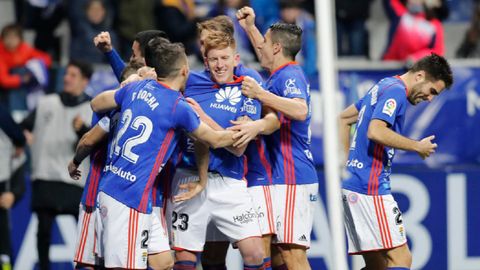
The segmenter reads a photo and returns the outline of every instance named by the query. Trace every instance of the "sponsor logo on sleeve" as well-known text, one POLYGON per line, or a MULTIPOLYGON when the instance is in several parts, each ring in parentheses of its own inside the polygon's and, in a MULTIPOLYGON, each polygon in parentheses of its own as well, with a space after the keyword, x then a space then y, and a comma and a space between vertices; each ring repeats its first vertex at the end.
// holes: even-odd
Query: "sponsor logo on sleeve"
POLYGON ((243 112, 245 112, 249 114, 253 115, 257 114, 257 108, 255 106, 253 102, 253 99, 249 98, 246 98, 244 101, 243 106, 241 110, 243 112))
POLYGON ((382 108, 382 113, 384 113, 391 117, 394 113, 396 109, 397 105, 395 99, 388 99, 385 103, 383 109, 382 108))
POLYGON ((284 97, 290 94, 296 95, 300 95, 301 94, 301 90, 296 86, 296 79, 292 78, 290 78, 285 81, 284 97))

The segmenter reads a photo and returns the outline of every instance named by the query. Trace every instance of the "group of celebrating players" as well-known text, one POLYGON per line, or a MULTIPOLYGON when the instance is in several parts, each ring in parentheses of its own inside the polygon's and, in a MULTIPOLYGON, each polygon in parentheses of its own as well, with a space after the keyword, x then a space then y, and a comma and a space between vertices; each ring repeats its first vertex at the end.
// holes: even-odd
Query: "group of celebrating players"
MULTIPOLYGON (((242 28, 247 34, 263 68, 271 73, 265 83, 257 72, 242 65, 236 50, 233 23, 227 16, 219 16, 198 24, 198 32, 206 69, 201 72, 190 72, 184 48, 181 44, 170 42, 161 31, 145 31, 138 34, 132 46, 133 55, 127 67, 112 47, 108 33, 103 31, 94 40, 96 46, 104 51, 121 83, 120 89, 102 92, 91 101, 94 127, 81 138, 68 170, 73 179, 80 179, 79 165, 90 154, 91 165, 80 207, 78 242, 74 260, 80 267, 135 269, 195 269, 199 253, 204 270, 226 269, 225 257, 230 244, 239 249, 246 269, 310 270, 306 252, 310 244, 314 205, 318 199, 318 180, 310 147, 310 120, 311 112, 309 86, 303 72, 294 60, 301 47, 302 30, 294 24, 274 23, 263 37, 254 24, 255 16, 253 9, 244 6, 236 15, 242 28)), ((385 78, 371 88, 363 98, 343 111, 340 116, 341 138, 349 157, 346 163, 348 174, 343 183, 343 199, 350 254, 363 254, 367 269, 410 269, 411 260, 400 210, 391 195, 389 177, 395 149, 416 151, 423 159, 432 154, 437 146, 431 136, 418 141, 401 136, 407 103, 415 104, 431 100, 452 84, 453 79, 449 64, 443 57, 433 54, 422 59, 403 75, 385 78), (358 127, 350 139, 350 128, 354 123, 358 127)))
POLYGON ((118 65, 121 61, 109 42, 108 33, 102 32, 95 39, 95 44, 116 64, 112 65, 122 81, 121 88, 99 94, 90 102, 94 113, 93 128, 82 137, 69 167, 70 174, 75 180, 80 178, 79 164, 90 154, 91 166, 81 203, 78 242, 74 261, 80 266, 132 269, 189 269, 196 269, 197 254, 202 252, 202 269, 226 269, 225 256, 230 243, 240 250, 244 263, 244 269, 271 269, 271 255, 278 269, 310 269, 305 251, 309 247, 313 216, 313 207, 318 191, 318 181, 310 149, 310 101, 308 83, 301 69, 293 60, 300 49, 302 31, 297 25, 274 23, 263 37, 254 24, 255 16, 252 8, 244 7, 236 13, 240 23, 249 36, 262 64, 272 75, 265 85, 257 72, 242 65, 235 45, 233 22, 224 15, 199 23, 198 28, 206 69, 202 72, 190 72, 183 45, 171 42, 158 31, 148 31, 132 44, 133 56, 128 66, 118 65), (174 261, 171 250, 175 251, 174 261))

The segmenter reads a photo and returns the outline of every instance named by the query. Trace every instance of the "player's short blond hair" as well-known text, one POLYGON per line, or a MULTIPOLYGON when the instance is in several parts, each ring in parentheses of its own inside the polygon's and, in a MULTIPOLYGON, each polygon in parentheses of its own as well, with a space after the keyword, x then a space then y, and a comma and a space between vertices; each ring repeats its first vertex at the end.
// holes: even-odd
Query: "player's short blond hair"
POLYGON ((236 48, 236 44, 235 39, 231 36, 227 34, 220 32, 213 32, 204 40, 205 56, 206 56, 210 50, 217 49, 224 49, 228 47, 230 47, 235 50, 236 48))
POLYGON ((199 36, 203 30, 205 30, 213 32, 219 32, 227 34, 233 37, 234 33, 234 27, 233 22, 229 17, 224 15, 220 15, 204 21, 199 23, 197 23, 197 31, 199 36))

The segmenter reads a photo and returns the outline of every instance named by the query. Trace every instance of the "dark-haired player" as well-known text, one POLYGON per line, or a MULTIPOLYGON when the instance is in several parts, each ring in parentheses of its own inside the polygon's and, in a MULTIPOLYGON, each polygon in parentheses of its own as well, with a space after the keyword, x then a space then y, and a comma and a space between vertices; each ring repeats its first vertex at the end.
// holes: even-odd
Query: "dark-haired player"
POLYGON ((398 76, 384 78, 371 88, 366 95, 343 111, 340 116, 341 124, 341 139, 345 147, 345 152, 349 152, 346 167, 349 175, 343 182, 343 197, 345 221, 349 242, 349 254, 362 254, 366 263, 366 269, 410 269, 412 260, 400 211, 396 202, 391 194, 390 185, 390 175, 395 149, 417 152, 424 159, 436 151, 437 144, 432 142, 434 135, 416 141, 401 135, 405 119, 405 114, 408 103, 416 105, 423 101, 429 102, 446 88, 450 87, 453 81, 452 73, 449 65, 444 58, 435 54, 420 59, 408 72, 398 76), (356 124, 356 130, 350 142, 349 132, 351 124, 356 124))
POLYGON ((272 73, 266 83, 267 92, 257 83, 246 78, 242 86, 242 93, 251 98, 258 99, 263 105, 277 111, 278 120, 270 120, 264 119, 241 125, 234 128, 239 130, 240 141, 258 134, 264 134, 265 122, 280 121, 280 129, 265 138, 270 152, 272 167, 272 177, 275 191, 274 212, 274 219, 277 225, 276 237, 274 241, 280 252, 284 262, 290 270, 301 269, 310 269, 305 250, 310 246, 310 236, 313 224, 313 206, 318 197, 318 180, 310 148, 310 119, 311 115, 309 85, 301 68, 294 60, 301 47, 302 30, 297 26, 292 24, 278 23, 272 25, 263 37, 254 24, 255 16, 253 9, 245 6, 236 13, 241 25, 247 33, 259 57, 261 65, 272 73))

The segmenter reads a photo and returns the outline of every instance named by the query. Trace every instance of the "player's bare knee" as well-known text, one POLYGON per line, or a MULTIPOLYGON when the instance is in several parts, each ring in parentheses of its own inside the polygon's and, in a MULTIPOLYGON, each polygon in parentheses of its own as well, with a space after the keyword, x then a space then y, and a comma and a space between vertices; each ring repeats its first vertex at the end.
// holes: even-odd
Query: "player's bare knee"
POLYGON ((260 264, 262 263, 265 256, 265 254, 263 250, 263 247, 260 246, 256 248, 244 253, 243 255, 243 259, 245 263, 250 264, 260 264))
POLYGON ((176 251, 175 254, 175 260, 178 261, 190 261, 195 262, 197 261, 197 257, 196 253, 185 250, 180 250, 182 251, 176 251))
POLYGON ((148 255, 150 256, 148 260, 149 268, 155 270, 169 270, 173 268, 174 264, 174 260, 170 253, 159 253, 161 254, 156 254, 152 256, 148 255))
POLYGON ((386 253, 386 257, 388 266, 394 266, 409 267, 410 269, 412 262, 412 256, 409 249, 407 245, 403 245, 403 246, 398 247, 391 250, 386 253))
POLYGON ((406 267, 410 268, 412 263, 412 257, 410 252, 405 252, 407 253, 402 253, 402 255, 401 256, 397 256, 392 259, 389 258, 389 262, 388 265, 395 266, 399 266, 406 267))
POLYGON ((173 258, 172 260, 156 264, 157 265, 149 265, 149 268, 155 270, 171 270, 173 268, 174 264, 173 258))

